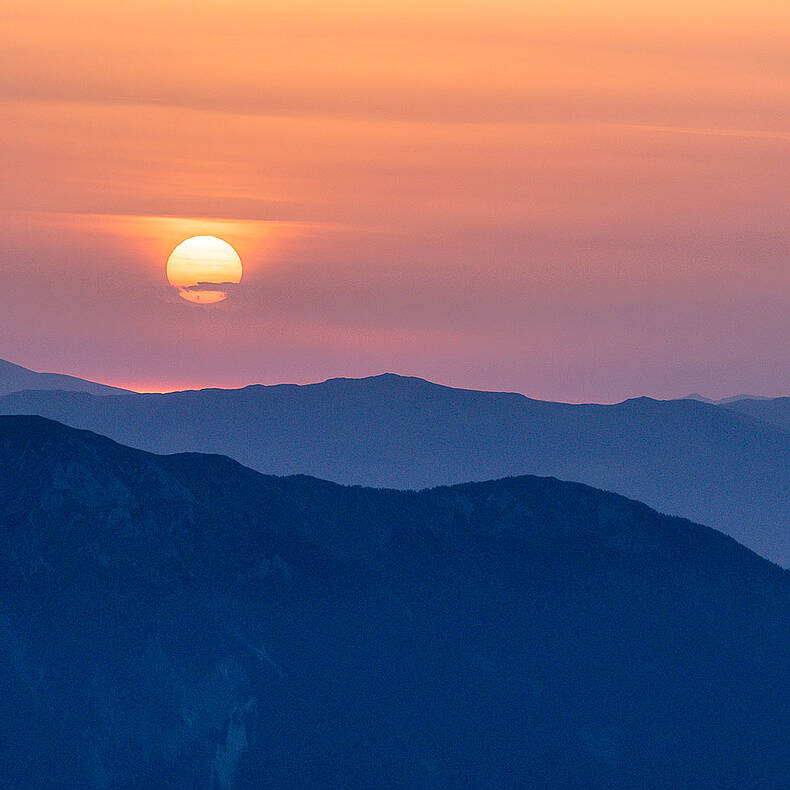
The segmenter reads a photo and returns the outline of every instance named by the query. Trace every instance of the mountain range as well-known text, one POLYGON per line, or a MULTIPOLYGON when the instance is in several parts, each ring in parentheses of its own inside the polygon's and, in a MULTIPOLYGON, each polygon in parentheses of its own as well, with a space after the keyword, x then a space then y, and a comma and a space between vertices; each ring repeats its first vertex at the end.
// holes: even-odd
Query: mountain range
POLYGON ((413 492, 346 487, 304 476, 266 477, 224 457, 193 454, 157 456, 38 417, 1 417, 0 424, 0 756, 5 786, 21 790, 220 790, 378 788, 514 790, 530 786, 598 790, 771 789, 784 786, 790 767, 786 736, 790 720, 790 575, 718 532, 586 485, 528 476, 413 492))
POLYGON ((25 390, 53 390, 86 392, 97 395, 118 394, 128 391, 123 389, 86 380, 63 374, 35 372, 16 364, 0 359, 0 395, 25 390))
POLYGON ((416 489, 525 474, 548 475, 611 490, 643 501, 658 510, 715 526, 771 560, 790 567, 790 431, 787 424, 787 399, 736 402, 720 406, 689 399, 670 401, 639 398, 612 405, 579 405, 533 400, 518 394, 472 391, 441 386, 419 379, 388 374, 364 379, 335 379, 312 385, 251 386, 236 390, 210 389, 162 394, 123 393, 97 396, 86 392, 24 391, 0 395, 0 414, 36 414, 100 433, 132 447, 160 453, 193 451, 224 454, 258 471, 275 475, 307 474, 345 484, 416 489))
POLYGON ((727 408, 749 416, 786 431, 790 431, 790 396, 771 399, 742 399, 728 404, 727 408))

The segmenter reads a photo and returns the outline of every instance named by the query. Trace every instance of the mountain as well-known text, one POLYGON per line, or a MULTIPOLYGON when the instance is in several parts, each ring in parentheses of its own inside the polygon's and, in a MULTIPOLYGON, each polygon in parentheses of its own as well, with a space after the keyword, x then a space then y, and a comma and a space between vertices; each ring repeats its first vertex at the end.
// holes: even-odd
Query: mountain
POLYGON ((728 409, 744 414, 780 429, 790 432, 790 396, 771 399, 740 399, 727 404, 728 409))
POLYGON ((762 396, 742 394, 726 397, 718 400, 709 398, 698 393, 693 393, 686 396, 684 399, 698 400, 710 404, 725 406, 743 400, 754 400, 758 401, 763 400, 773 400, 768 396, 762 396))
POLYGON ((418 492, 349 488, 307 477, 267 478, 220 456, 155 456, 36 417, 2 417, 0 429, 0 756, 5 786, 20 790, 258 790, 262 788, 331 790, 558 787, 591 790, 773 788, 784 786, 790 766, 786 737, 790 716, 790 575, 712 529, 667 516, 614 494, 552 479, 521 477, 418 492))
POLYGON ((164 394, 128 394, 98 397, 83 393, 23 392, 0 397, 0 414, 37 414, 97 432, 137 448, 164 453, 194 451, 225 454, 261 472, 280 475, 303 473, 342 483, 414 489, 525 474, 548 475, 581 482, 636 498, 662 511, 714 525, 770 559, 790 567, 790 433, 727 409, 690 400, 666 401, 639 398, 614 405, 576 405, 538 401, 515 394, 472 391, 439 386, 420 379, 386 375, 364 379, 336 379, 313 385, 250 386, 239 390, 205 390, 164 394))
POLYGON ((738 394, 740 395, 731 396, 714 401, 718 405, 728 405, 741 400, 772 400, 771 396, 763 396, 743 394, 738 394))
POLYGON ((716 404, 717 402, 713 399, 707 397, 697 392, 686 395, 683 399, 699 401, 710 404, 716 404))
POLYGON ((120 394, 128 391, 122 389, 81 379, 68 375, 48 373, 39 373, 4 360, 0 359, 0 395, 26 390, 55 390, 87 392, 96 395, 120 394))

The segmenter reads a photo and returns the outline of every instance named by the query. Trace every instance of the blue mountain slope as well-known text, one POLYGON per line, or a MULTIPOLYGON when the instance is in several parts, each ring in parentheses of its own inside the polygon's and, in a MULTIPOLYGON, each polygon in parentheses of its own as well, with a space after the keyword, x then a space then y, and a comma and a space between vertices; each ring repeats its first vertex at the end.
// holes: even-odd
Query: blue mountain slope
POLYGON ((721 534, 609 493, 552 479, 522 477, 415 492, 348 488, 307 477, 265 477, 217 455, 154 456, 40 418, 3 417, 0 424, 0 758, 5 785, 20 790, 196 790, 280 788, 495 788, 553 787, 615 790, 782 787, 790 770, 786 739, 790 718, 790 575, 721 534))
POLYGON ((726 408, 759 420, 776 428, 790 432, 790 396, 771 399, 753 399, 749 398, 736 400, 726 404, 726 408))
POLYGON ((454 389, 411 378, 388 375, 358 380, 338 379, 315 385, 252 386, 239 390, 206 390, 156 395, 91 396, 83 393, 25 392, 0 397, 0 414, 40 414, 77 427, 90 429, 132 446, 156 452, 200 451, 226 454, 259 471, 274 474, 309 474, 343 483, 419 489, 423 487, 524 474, 550 475, 586 483, 637 498, 660 510, 714 525, 770 559, 790 566, 790 433, 720 407, 690 400, 662 401, 641 398, 614 405, 575 405, 536 401, 519 395, 454 389))

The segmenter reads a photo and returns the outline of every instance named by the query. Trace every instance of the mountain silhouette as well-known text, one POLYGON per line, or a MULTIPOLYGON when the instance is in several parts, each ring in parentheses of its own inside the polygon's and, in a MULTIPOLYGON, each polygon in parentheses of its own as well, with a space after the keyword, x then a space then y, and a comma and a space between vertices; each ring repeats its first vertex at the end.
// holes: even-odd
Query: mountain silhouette
POLYGON ((747 400, 772 400, 771 396, 763 396, 751 395, 743 393, 718 399, 712 399, 698 393, 693 393, 686 396, 685 399, 690 399, 697 400, 716 405, 725 406, 738 401, 747 400))
POLYGON ((755 399, 749 398, 728 402, 727 408, 746 415, 783 430, 790 431, 790 396, 771 399, 755 399))
POLYGON ((161 453, 192 451, 225 454, 258 471, 279 475, 303 473, 342 483, 413 489, 524 474, 554 476, 611 490, 640 500, 659 510, 716 526, 759 553, 786 566, 790 565, 790 432, 724 408, 690 400, 666 401, 638 398, 614 405, 576 405, 533 400, 517 394, 472 391, 441 386, 416 378, 384 375, 365 379, 335 379, 315 385, 252 386, 237 390, 212 389, 164 394, 128 394, 98 397, 83 393, 23 392, 0 397, 1 414, 37 414, 100 433, 130 446, 161 453))
POLYGON ((122 389, 77 378, 69 375, 49 373, 39 373, 7 361, 0 359, 0 395, 26 390, 55 390, 88 392, 96 395, 119 394, 127 391, 122 389))
POLYGON ((0 756, 5 786, 20 790, 237 790, 325 788, 489 788, 559 787, 592 790, 783 787, 790 767, 785 733, 790 722, 790 575, 722 534, 613 494, 554 479, 522 477, 417 492, 350 488, 303 476, 280 478, 261 475, 223 457, 192 454, 159 457, 37 417, 1 417, 0 422, 0 660, 0 756))

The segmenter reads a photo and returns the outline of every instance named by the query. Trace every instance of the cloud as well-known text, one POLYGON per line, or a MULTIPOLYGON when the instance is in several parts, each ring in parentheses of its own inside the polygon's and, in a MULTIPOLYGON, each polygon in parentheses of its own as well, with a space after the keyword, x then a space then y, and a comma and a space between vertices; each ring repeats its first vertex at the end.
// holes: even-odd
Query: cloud
POLYGON ((199 282, 195 284, 187 286, 176 286, 179 291, 199 292, 210 291, 214 291, 227 293, 239 287, 240 283, 227 282, 219 283, 199 282))

